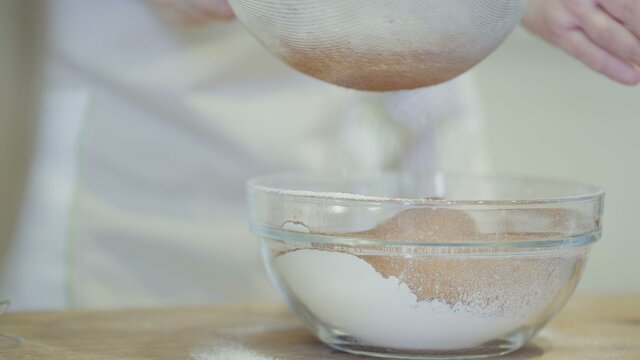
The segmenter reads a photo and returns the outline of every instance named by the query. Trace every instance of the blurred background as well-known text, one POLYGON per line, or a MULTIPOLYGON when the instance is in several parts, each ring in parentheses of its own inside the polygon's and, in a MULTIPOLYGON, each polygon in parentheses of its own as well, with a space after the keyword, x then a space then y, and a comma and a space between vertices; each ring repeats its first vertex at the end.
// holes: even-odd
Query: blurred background
MULTIPOLYGON (((640 202, 640 140, 640 89, 619 85, 589 70, 568 56, 519 28, 498 51, 472 71, 485 117, 484 132, 492 171, 503 173, 521 173, 570 179, 602 185, 607 191, 603 239, 595 245, 579 291, 640 291, 640 264, 637 260, 640 248, 636 233, 638 206, 640 202)), ((36 107, 40 72, 39 58, 41 51, 42 9, 31 1, 0 0, 0 237, 3 253, 15 232, 32 163, 38 128, 36 107)))

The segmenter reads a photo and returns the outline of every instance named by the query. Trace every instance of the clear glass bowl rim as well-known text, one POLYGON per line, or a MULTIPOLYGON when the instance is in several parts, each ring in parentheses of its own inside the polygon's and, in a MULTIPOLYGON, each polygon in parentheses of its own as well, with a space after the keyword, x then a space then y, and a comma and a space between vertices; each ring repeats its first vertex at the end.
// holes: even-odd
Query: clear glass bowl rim
MULTIPOLYGON (((579 182, 523 175, 490 175, 466 173, 443 172, 435 176, 465 177, 473 179, 528 182, 562 186, 573 189, 570 195, 557 197, 496 200, 488 199, 455 200, 396 198, 371 196, 343 193, 333 193, 286 189, 271 184, 286 181, 328 179, 339 181, 370 181, 373 176, 399 176, 405 174, 397 172, 382 172, 374 174, 349 176, 337 175, 330 178, 322 174, 299 172, 279 172, 256 177, 246 182, 249 193, 250 207, 258 194, 263 200, 290 203, 308 203, 317 206, 327 206, 392 208, 398 210, 421 208, 442 208, 474 211, 548 209, 578 206, 582 208, 590 208, 594 216, 601 218, 605 192, 600 187, 579 182)), ((513 249, 536 249, 540 250, 581 246, 590 244, 599 239, 602 233, 600 220, 594 220, 592 231, 556 238, 545 238, 524 240, 468 241, 463 240, 438 243, 351 238, 342 234, 313 234, 295 233, 277 228, 252 218, 250 224, 252 232, 259 236, 303 243, 321 243, 334 244, 343 243, 349 246, 391 246, 429 248, 513 249)))
MULTIPOLYGON (((444 172, 436 174, 435 177, 442 176, 483 180, 514 181, 544 183, 549 185, 568 186, 581 190, 571 195, 555 197, 500 199, 463 199, 454 200, 427 198, 411 198, 372 196, 349 193, 333 193, 310 190, 293 190, 275 186, 267 185, 267 183, 289 180, 329 179, 326 175, 301 172, 278 172, 255 177, 247 181, 247 187, 250 192, 255 191, 267 194, 271 196, 302 202, 325 203, 329 206, 333 203, 343 205, 350 203, 354 205, 367 205, 414 208, 445 208, 468 209, 494 208, 517 209, 542 208, 549 206, 558 206, 602 200, 605 194, 604 189, 598 186, 585 183, 554 178, 523 175, 511 175, 495 174, 491 175, 456 172, 444 172)), ((354 181, 383 176, 400 176, 400 172, 382 172, 371 175, 336 175, 331 178, 342 181, 354 181)))

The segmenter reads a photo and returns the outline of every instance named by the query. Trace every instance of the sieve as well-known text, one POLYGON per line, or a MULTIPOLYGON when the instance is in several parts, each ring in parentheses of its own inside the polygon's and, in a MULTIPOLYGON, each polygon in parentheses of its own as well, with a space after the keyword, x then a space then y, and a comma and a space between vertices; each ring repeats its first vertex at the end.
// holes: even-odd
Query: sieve
POLYGON ((440 83, 458 76, 477 64, 497 48, 520 21, 526 6, 526 0, 229 0, 237 17, 256 38, 273 54, 297 70, 319 79, 345 87, 373 91, 387 91, 423 87, 440 83))

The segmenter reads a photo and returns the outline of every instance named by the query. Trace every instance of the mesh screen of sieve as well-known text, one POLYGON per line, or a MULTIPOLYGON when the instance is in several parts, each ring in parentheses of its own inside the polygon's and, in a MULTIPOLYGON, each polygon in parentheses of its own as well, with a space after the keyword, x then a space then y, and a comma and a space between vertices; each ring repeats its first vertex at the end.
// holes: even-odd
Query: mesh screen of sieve
POLYGON ((521 19, 527 0, 230 0, 231 4, 238 18, 269 51, 299 71, 325 81, 346 87, 372 91, 387 91, 423 87, 440 83, 455 77, 470 69, 495 50, 511 32, 521 19))

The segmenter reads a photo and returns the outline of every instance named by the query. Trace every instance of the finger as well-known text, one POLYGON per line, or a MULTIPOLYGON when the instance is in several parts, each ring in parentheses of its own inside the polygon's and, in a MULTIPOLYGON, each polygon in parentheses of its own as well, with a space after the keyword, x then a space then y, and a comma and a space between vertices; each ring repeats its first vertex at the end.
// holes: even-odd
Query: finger
POLYGON ((614 80, 624 84, 633 85, 640 83, 640 74, 634 65, 626 63, 597 45, 583 32, 579 30, 575 30, 568 33, 559 41, 559 45, 569 53, 580 60, 590 68, 614 80))
POLYGON ((582 26, 585 32, 593 42, 613 55, 626 62, 640 65, 640 39, 637 37, 615 19, 601 9, 597 9, 584 15, 582 22, 582 26))
POLYGON ((192 7, 198 11, 209 20, 220 19, 230 19, 234 17, 234 15, 231 8, 226 0, 190 0, 189 2, 192 7))
POLYGON ((205 24, 210 21, 221 17, 217 14, 213 13, 212 9, 207 6, 200 1, 195 0, 181 0, 179 4, 183 11, 185 15, 185 17, 189 19, 192 25, 201 25, 205 24))
POLYGON ((233 18, 233 14, 226 0, 155 0, 150 2, 156 6, 156 9, 160 10, 161 15, 170 21, 185 26, 193 27, 205 25, 215 20, 228 19, 233 18))
POLYGON ((233 18, 234 14, 227 0, 207 0, 209 4, 209 8, 213 11, 212 12, 223 18, 233 18))
POLYGON ((598 0, 598 4, 608 13, 617 19, 636 36, 640 39, 640 1, 636 0, 598 0))
POLYGON ((172 0, 155 0, 151 2, 159 12, 162 17, 171 22, 185 26, 193 26, 205 20, 200 13, 191 7, 188 2, 172 0))

